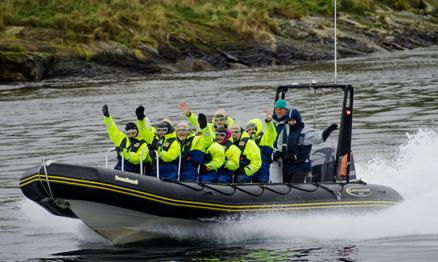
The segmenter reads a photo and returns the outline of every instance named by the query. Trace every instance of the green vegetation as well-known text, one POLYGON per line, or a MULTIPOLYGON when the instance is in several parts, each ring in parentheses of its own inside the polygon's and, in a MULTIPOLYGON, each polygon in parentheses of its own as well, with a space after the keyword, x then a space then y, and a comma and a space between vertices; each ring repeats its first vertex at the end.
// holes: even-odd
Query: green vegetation
MULTIPOLYGON (((308 15, 331 15, 333 2, 329 0, 278 0, 274 1, 260 0, 224 0, 220 1, 212 0, 2 0, 0 4, 0 31, 7 26, 21 26, 48 29, 58 32, 56 36, 63 41, 75 43, 96 40, 112 40, 133 48, 141 44, 157 47, 161 43, 168 42, 172 36, 177 36, 187 40, 191 40, 198 36, 202 36, 209 40, 225 39, 230 35, 234 34, 246 39, 253 39, 259 41, 269 41, 272 34, 281 34, 279 18, 299 19, 308 15)), ((398 10, 406 10, 415 12, 426 8, 425 0, 337 0, 340 12, 349 12, 361 14, 374 10, 378 7, 387 7, 398 10)), ((436 8, 431 13, 436 15, 437 0, 426 1, 436 8)))

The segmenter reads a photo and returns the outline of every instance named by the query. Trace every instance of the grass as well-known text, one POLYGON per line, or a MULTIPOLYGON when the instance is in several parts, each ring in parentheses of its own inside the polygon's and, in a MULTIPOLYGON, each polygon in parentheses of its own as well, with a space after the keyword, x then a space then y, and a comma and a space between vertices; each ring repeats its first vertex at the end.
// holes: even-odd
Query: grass
MULTIPOLYGON (((211 37, 208 41, 223 37, 234 35, 235 37, 265 42, 269 42, 274 34, 281 34, 279 23, 279 18, 300 19, 309 15, 320 15, 331 16, 333 0, 278 0, 274 1, 260 0, 144 0, 2 0, 0 4, 0 31, 7 26, 23 26, 53 29, 62 32, 61 37, 67 43, 86 42, 92 40, 113 40, 132 48, 136 47, 141 44, 157 47, 159 44, 169 42, 172 36, 178 36, 191 41, 200 35, 211 37)), ((424 8, 424 0, 338 0, 338 7, 340 11, 361 14, 374 11, 378 6, 385 6, 393 9, 413 11, 424 8)), ((429 0, 435 8, 432 12, 436 17, 438 4, 436 0, 429 0)))

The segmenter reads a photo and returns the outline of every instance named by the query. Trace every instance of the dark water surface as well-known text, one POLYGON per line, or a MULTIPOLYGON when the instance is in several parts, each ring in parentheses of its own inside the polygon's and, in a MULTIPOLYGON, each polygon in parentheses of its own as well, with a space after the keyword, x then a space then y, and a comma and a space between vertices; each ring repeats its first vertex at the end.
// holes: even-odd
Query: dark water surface
MULTIPOLYGON (((389 185, 400 191, 406 200, 403 204, 378 214, 367 214, 358 217, 344 214, 306 217, 259 217, 200 230, 180 228, 168 230, 169 238, 127 246, 114 246, 97 236, 79 221, 53 216, 32 202, 25 199, 18 187, 18 181, 24 170, 39 163, 43 155, 59 161, 85 165, 104 165, 104 151, 112 145, 107 137, 101 115, 101 106, 107 103, 114 119, 122 127, 126 122, 135 120, 134 109, 142 103, 153 123, 167 116, 176 122, 184 119, 178 108, 179 101, 188 101, 194 111, 211 115, 221 106, 243 126, 251 118, 262 117, 263 109, 272 109, 276 85, 292 83, 332 82, 332 66, 328 64, 305 65, 229 71, 166 75, 134 79, 61 79, 28 84, 0 85, 0 159, 0 242, 0 260, 136 261, 148 259, 154 261, 215 261, 219 260, 250 261, 438 261, 438 133, 438 47, 403 52, 383 54, 340 61, 338 82, 352 84, 356 87, 354 119, 353 147, 360 177, 371 182, 389 185)), ((321 94, 303 92, 288 103, 301 109, 306 123, 312 125, 315 108, 319 117, 317 127, 322 128, 337 120, 340 92, 327 92, 323 100, 321 94)))

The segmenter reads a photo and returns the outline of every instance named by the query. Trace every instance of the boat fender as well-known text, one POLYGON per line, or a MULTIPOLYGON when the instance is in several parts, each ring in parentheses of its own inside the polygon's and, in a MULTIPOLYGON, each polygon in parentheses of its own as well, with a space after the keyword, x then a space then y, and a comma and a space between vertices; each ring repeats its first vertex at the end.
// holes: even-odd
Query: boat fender
POLYGON ((341 162, 339 173, 340 176, 342 180, 345 180, 347 176, 347 170, 349 163, 349 154, 347 153, 342 157, 341 162))

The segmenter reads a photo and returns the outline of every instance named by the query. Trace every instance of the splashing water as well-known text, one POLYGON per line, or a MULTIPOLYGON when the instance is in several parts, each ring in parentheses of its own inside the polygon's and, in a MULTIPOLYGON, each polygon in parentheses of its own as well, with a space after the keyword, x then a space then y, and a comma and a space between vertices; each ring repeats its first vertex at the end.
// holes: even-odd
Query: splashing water
POLYGON ((405 200, 402 204, 380 212, 357 215, 353 215, 344 213, 335 215, 323 215, 289 216, 277 215, 252 217, 239 221, 194 228, 173 228, 161 229, 174 238, 199 238, 221 243, 233 243, 250 240, 279 240, 294 243, 347 239, 352 240, 363 240, 414 235, 438 234, 438 225, 435 220, 438 215, 438 177, 436 173, 438 169, 438 133, 432 130, 420 129, 416 134, 407 134, 408 142, 399 147, 397 152, 384 158, 380 156, 366 163, 357 163, 357 172, 367 183, 372 183, 386 185, 394 188, 401 193, 405 200))
MULTIPOLYGON (((438 169, 438 155, 435 150, 438 146, 438 133, 432 130, 420 129, 416 134, 407 134, 408 142, 400 146, 395 154, 384 157, 379 156, 369 162, 356 164, 357 172, 365 182, 386 185, 394 188, 401 193, 405 200, 402 204, 380 212, 357 215, 345 213, 333 215, 329 214, 289 216, 283 215, 264 215, 248 217, 239 221, 228 221, 217 223, 209 223, 193 226, 167 227, 154 228, 153 231, 167 235, 172 238, 182 240, 203 240, 214 243, 225 244, 253 241, 260 242, 270 241, 296 244, 332 241, 333 240, 364 240, 414 235, 438 234, 438 225, 435 220, 438 215, 438 177, 436 173, 438 169)), ((54 226, 52 231, 66 233, 69 229, 82 236, 78 238, 90 238, 90 230, 78 230, 78 226, 82 227, 75 221, 70 220, 61 228, 54 226)), ((54 219, 66 219, 44 214, 39 209, 37 218, 45 217, 44 222, 51 221, 50 225, 56 225, 54 219)), ((35 217, 35 214, 29 214, 28 217, 35 217)), ((28 206, 28 210, 36 211, 28 206)))

